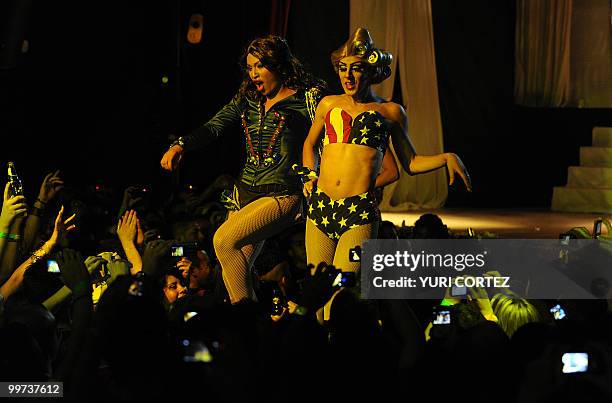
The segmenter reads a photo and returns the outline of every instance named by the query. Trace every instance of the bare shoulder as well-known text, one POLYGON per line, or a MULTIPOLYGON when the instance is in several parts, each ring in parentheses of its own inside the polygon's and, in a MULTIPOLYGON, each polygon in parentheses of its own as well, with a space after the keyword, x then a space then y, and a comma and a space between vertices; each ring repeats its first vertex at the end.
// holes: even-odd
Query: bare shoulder
POLYGON ((407 118, 406 112, 404 108, 400 105, 396 103, 392 102, 387 102, 382 104, 381 105, 381 112, 385 118, 393 122, 400 124, 404 122, 407 118))
POLYGON ((338 102, 340 96, 336 95, 329 95, 324 97, 323 97, 319 103, 317 108, 318 112, 326 113, 334 105, 338 102))

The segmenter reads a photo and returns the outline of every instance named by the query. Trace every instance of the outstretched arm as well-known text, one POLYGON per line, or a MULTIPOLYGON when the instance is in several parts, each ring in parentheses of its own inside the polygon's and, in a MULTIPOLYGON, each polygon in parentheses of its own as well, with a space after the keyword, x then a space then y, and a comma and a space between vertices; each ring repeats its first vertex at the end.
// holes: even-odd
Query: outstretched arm
POLYGON ((443 153, 429 156, 417 155, 408 135, 408 119, 405 111, 400 105, 392 104, 389 108, 389 119, 394 123, 391 132, 393 144, 399 160, 404 170, 411 175, 428 172, 445 166, 447 167, 449 176, 449 185, 453 185, 455 174, 457 174, 461 177, 469 191, 471 191, 471 180, 467 171, 461 160, 456 154, 450 153, 443 153))
POLYGON ((206 123, 186 136, 179 138, 165 153, 162 158, 161 163, 162 168, 171 171, 177 166, 184 152, 202 147, 210 143, 221 136, 225 130, 239 122, 241 117, 241 109, 239 106, 239 102, 236 96, 226 105, 211 119, 206 123))

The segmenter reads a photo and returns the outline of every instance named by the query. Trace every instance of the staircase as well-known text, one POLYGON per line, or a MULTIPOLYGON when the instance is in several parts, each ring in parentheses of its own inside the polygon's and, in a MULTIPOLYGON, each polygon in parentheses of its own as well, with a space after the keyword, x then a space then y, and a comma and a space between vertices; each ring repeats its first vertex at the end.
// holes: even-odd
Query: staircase
POLYGON ((580 147, 580 166, 573 166, 568 168, 568 180, 566 186, 553 188, 552 211, 591 213, 612 213, 612 127, 594 127, 592 134, 592 147, 580 147))

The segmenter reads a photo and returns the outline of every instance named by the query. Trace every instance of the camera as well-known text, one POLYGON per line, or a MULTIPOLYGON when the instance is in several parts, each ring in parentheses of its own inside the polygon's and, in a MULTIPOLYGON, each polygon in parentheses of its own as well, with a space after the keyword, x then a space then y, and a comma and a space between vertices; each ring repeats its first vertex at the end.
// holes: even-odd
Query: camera
POLYGON ((450 325, 452 321, 451 318, 451 311, 449 307, 445 307, 439 306, 441 307, 434 307, 433 317, 432 324, 435 325, 450 325))
POLYGON ((356 248, 351 248, 349 251, 349 261, 352 262, 360 262, 361 260, 361 247, 359 246, 354 247, 356 248))
POLYGON ((584 373, 588 371, 589 367, 589 354, 585 352, 569 352, 563 354, 562 359, 563 367, 562 372, 565 374, 580 373, 584 373))
POLYGON ((354 272, 340 272, 336 277, 333 283, 332 284, 333 287, 355 287, 356 285, 356 273, 354 272))
MULTIPOLYGON (((196 255, 199 248, 198 242, 191 242, 189 243, 178 243, 171 246, 170 256, 176 258, 187 257, 196 255)), ((194 259, 189 259, 192 260, 194 259)))
POLYGON ((47 272, 50 273, 60 273, 59 265, 56 259, 47 259, 47 272))
POLYGON ((551 314, 552 314, 554 319, 557 320, 561 320, 567 317, 565 311, 561 305, 557 304, 550 309, 551 314))

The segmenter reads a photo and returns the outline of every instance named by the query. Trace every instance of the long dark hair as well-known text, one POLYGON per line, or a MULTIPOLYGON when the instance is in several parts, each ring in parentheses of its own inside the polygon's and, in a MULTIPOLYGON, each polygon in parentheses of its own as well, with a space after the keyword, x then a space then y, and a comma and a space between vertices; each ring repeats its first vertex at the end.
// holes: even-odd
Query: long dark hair
POLYGON ((281 37, 272 35, 252 40, 244 51, 240 62, 244 72, 244 77, 239 90, 240 98, 245 96, 256 99, 261 98, 261 94, 256 89, 252 82, 246 69, 246 59, 248 54, 251 54, 259 59, 264 67, 279 76, 284 86, 298 91, 305 90, 315 87, 321 90, 326 89, 326 82, 315 77, 305 69, 304 65, 293 55, 285 39, 281 37))

